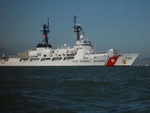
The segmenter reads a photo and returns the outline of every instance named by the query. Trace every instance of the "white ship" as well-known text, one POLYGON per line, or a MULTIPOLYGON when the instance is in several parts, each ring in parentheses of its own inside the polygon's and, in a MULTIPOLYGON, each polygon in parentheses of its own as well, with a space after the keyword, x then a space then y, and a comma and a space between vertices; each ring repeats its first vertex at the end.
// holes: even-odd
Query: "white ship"
POLYGON ((79 25, 81 24, 76 24, 76 16, 74 16, 74 31, 76 39, 76 42, 74 46, 72 47, 67 46, 67 44, 64 44, 62 48, 54 49, 52 47, 48 42, 48 33, 50 32, 49 27, 49 20, 48 18, 48 23, 43 25, 43 30, 41 30, 43 38, 42 43, 38 44, 36 50, 34 51, 30 51, 29 49, 27 54, 24 53, 18 55, 7 58, 3 55, 3 59, 0 60, 0 66, 131 66, 132 64, 139 54, 139 53, 119 54, 113 49, 111 49, 105 52, 97 52, 94 50, 92 45, 90 41, 86 39, 85 35, 84 37, 84 32, 81 33, 82 29, 83 28, 79 25))

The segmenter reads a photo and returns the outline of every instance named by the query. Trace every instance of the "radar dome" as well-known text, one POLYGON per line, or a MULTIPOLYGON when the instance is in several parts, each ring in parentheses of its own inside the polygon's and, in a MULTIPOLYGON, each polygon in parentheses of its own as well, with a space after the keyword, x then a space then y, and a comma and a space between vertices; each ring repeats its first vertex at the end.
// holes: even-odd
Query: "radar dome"
POLYGON ((80 39, 83 39, 85 37, 82 35, 80 35, 80 39))
POLYGON ((114 50, 112 49, 110 49, 109 52, 114 52, 114 50))

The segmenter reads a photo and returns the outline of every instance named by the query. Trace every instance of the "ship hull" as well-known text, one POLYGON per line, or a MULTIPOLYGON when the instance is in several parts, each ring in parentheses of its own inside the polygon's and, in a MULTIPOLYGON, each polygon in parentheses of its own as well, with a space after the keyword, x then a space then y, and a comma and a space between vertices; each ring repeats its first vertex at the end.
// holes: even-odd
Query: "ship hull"
POLYGON ((43 61, 39 60, 35 61, 27 60, 22 60, 21 62, 20 58, 10 58, 7 60, 4 59, 0 60, 0 66, 131 66, 132 64, 139 54, 137 53, 133 53, 131 54, 123 54, 110 57, 104 57, 100 59, 81 59, 65 60, 66 61, 62 60, 57 61, 47 60, 43 61))

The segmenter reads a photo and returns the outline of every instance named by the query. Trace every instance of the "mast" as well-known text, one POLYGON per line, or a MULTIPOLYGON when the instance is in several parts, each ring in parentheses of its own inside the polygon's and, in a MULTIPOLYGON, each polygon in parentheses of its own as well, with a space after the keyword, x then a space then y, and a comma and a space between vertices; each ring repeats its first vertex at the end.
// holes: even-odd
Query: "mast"
POLYGON ((46 47, 47 45, 48 47, 48 33, 50 32, 49 29, 49 19, 48 17, 47 22, 48 25, 44 24, 43 27, 43 33, 45 36, 46 47))
POLYGON ((43 41, 41 42, 43 43, 45 43, 41 45, 47 47, 48 47, 52 46, 48 43, 48 35, 50 31, 49 28, 49 17, 47 20, 47 24, 44 24, 43 26, 43 30, 41 30, 42 34, 43 41))
POLYGON ((80 40, 80 32, 82 31, 82 27, 78 24, 76 24, 76 20, 77 16, 74 16, 74 25, 73 29, 74 27, 74 32, 76 36, 77 41, 80 40))

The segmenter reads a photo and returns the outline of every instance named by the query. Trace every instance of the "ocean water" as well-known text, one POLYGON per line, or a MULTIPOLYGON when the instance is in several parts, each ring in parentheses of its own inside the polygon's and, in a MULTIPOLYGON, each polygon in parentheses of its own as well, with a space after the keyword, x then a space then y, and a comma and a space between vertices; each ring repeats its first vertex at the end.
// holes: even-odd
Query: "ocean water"
POLYGON ((150 113, 150 67, 0 67, 0 113, 150 113))

